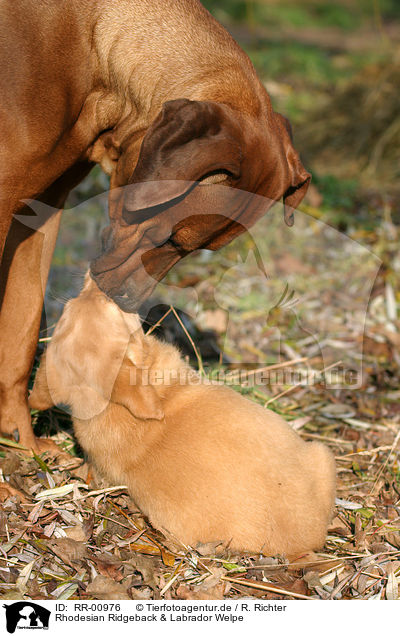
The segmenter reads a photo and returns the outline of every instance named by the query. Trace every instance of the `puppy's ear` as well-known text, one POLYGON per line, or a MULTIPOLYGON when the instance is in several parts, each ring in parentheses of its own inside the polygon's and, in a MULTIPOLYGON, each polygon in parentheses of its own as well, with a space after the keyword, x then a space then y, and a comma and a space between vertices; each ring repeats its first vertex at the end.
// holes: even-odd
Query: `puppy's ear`
POLYGON ((135 418, 143 420, 162 420, 164 417, 161 401, 154 387, 148 383, 148 378, 143 371, 135 366, 130 360, 126 358, 123 363, 121 369, 115 382, 111 397, 111 402, 120 404, 127 408, 135 418))
POLYGON ((43 354, 37 371, 33 387, 28 400, 29 407, 40 411, 51 408, 55 404, 53 400, 48 386, 47 375, 46 354, 43 354))

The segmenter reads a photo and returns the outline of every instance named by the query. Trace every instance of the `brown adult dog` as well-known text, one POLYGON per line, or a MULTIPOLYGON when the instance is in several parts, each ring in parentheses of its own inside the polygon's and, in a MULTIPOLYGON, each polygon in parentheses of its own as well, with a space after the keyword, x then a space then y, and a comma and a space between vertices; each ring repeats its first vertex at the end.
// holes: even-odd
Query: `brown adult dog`
POLYGON ((219 540, 230 545, 232 550, 292 555, 322 547, 333 508, 335 488, 335 467, 331 452, 322 444, 304 442, 280 416, 246 399, 228 387, 201 383, 199 378, 182 359, 177 349, 143 333, 134 315, 125 315, 95 287, 89 278, 81 295, 68 303, 39 369, 30 398, 32 408, 45 409, 60 401, 71 406, 77 438, 98 470, 113 483, 126 484, 137 505, 149 518, 154 527, 167 530, 185 544, 193 545, 219 540))
POLYGON ((261 216, 276 201, 284 196, 287 222, 291 223, 292 211, 303 198, 310 179, 292 145, 288 121, 273 111, 269 99, 248 58, 227 33, 196 0, 18 0, 3 0, 0 7, 0 92, 0 258, 4 248, 0 292, 2 303, 0 319, 0 434, 11 435, 17 428, 21 444, 37 449, 26 402, 27 384, 36 345, 45 286, 61 215, 54 210, 61 208, 70 189, 98 162, 111 175, 110 224, 103 237, 104 252, 92 265, 92 273, 101 288, 127 311, 134 311, 175 262, 197 248, 219 249, 261 216), (34 198, 49 205, 37 218, 23 201, 34 198), (263 195, 251 198, 241 192, 263 195), (128 192, 119 188, 133 183, 128 192))

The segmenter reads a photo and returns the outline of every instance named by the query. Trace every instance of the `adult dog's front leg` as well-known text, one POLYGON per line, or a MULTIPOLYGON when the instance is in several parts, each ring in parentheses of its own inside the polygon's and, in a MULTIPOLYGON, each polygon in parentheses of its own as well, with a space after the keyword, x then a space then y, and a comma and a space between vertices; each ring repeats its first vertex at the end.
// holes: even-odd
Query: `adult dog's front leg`
POLYGON ((9 436, 18 432, 19 442, 28 448, 36 451, 43 450, 45 445, 35 438, 31 425, 30 412, 27 403, 27 385, 36 348, 46 283, 59 226, 61 212, 56 212, 42 225, 39 231, 34 231, 14 219, 6 243, 0 273, 0 297, 2 301, 0 315, 0 433, 9 436))
MULTIPOLYGON (((55 445, 49 440, 40 440, 34 437, 27 400, 27 387, 36 349, 40 325, 46 283, 58 232, 62 208, 69 191, 87 175, 94 164, 85 161, 77 163, 48 188, 41 198, 48 206, 54 207, 54 214, 44 221, 36 231, 17 219, 13 220, 6 242, 0 272, 0 434, 11 436, 17 431, 20 443, 30 449, 37 451, 54 449, 55 445)), ((18 211, 18 215, 32 214, 31 210, 26 208, 18 211)))

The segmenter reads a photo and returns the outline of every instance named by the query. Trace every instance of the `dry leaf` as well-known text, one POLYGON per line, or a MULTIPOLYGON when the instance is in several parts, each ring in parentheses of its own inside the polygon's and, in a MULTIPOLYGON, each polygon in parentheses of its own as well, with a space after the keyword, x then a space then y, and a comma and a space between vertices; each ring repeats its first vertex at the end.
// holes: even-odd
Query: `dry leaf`
POLYGON ((88 538, 86 534, 82 525, 77 525, 70 527, 64 528, 64 531, 67 537, 77 542, 86 542, 88 538))
POLYGON ((122 584, 113 580, 107 576, 100 575, 95 577, 93 581, 86 587, 86 593, 93 596, 95 598, 101 600, 130 600, 130 597, 122 584))
POLYGON ((399 596, 399 580, 392 571, 388 576, 385 595, 387 600, 398 600, 399 596))
POLYGON ((144 556, 138 554, 129 559, 126 564, 132 567, 135 572, 139 572, 142 576, 143 580, 143 584, 148 586, 155 590, 157 589, 158 585, 155 574, 155 570, 156 562, 153 558, 144 556))
POLYGON ((390 544, 396 548, 400 549, 400 529, 393 531, 389 532, 384 535, 385 540, 389 542, 390 544))
POLYGON ((123 561, 115 556, 108 554, 100 554, 102 555, 90 557, 94 563, 97 569, 101 575, 108 577, 118 582, 122 580, 125 577, 122 573, 122 569, 124 564, 123 561))
POLYGON ((62 538, 58 539, 54 539, 48 542, 48 544, 52 551, 68 565, 75 568, 87 555, 87 551, 86 546, 82 543, 69 538, 62 538))
POLYGON ((9 497, 16 497, 20 501, 27 504, 28 500, 27 497, 21 491, 14 488, 5 482, 0 482, 0 502, 6 501, 9 497))
POLYGON ((196 547, 196 552, 203 556, 214 556, 216 553, 218 548, 222 545, 222 541, 214 541, 216 542, 212 542, 200 544, 199 543, 196 547))
POLYGON ((318 572, 311 570, 305 573, 303 578, 306 583, 311 590, 315 588, 321 588, 322 586, 321 580, 318 572))
POLYGON ((224 597, 224 591, 225 587, 223 583, 218 584, 206 590, 201 587, 198 588, 194 586, 179 585, 176 591, 176 598, 183 600, 222 600, 224 597))

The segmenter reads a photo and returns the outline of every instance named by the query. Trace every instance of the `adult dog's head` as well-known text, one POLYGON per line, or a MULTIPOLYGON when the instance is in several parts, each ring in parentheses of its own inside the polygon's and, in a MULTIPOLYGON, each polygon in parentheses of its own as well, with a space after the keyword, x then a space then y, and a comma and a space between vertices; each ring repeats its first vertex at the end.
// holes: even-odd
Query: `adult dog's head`
POLYGON ((301 201, 307 189, 310 178, 292 145, 290 127, 286 119, 269 108, 257 117, 219 102, 178 99, 165 103, 161 111, 147 131, 141 143, 138 159, 137 139, 126 139, 118 151, 119 156, 113 176, 110 197, 110 226, 103 232, 103 253, 91 264, 91 272, 99 287, 125 311, 135 311, 172 266, 184 256, 200 248, 217 250, 250 226, 283 196, 285 207, 285 219, 290 226, 293 222, 293 210, 301 201))

